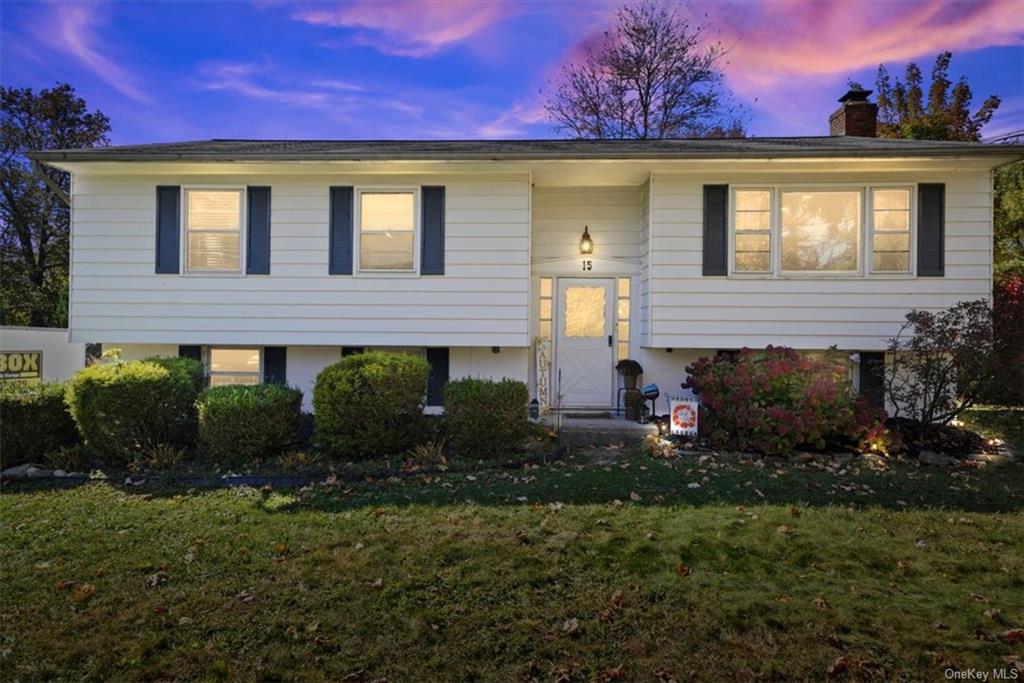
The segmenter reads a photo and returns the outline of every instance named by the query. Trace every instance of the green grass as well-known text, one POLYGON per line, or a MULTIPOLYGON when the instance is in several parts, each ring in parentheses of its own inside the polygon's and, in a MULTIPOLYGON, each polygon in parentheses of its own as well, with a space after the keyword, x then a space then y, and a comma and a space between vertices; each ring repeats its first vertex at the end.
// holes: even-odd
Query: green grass
POLYGON ((563 671, 572 680, 658 680, 659 670, 684 681, 760 677, 779 680, 820 679, 840 656, 847 663, 846 679, 887 678, 942 681, 944 663, 987 670, 1008 666, 1005 657, 1024 658, 1024 645, 1002 643, 998 635, 1024 622, 1024 466, 947 471, 902 465, 885 472, 858 465, 840 470, 766 463, 657 461, 631 452, 613 466, 590 465, 583 456, 540 468, 435 474, 293 491, 131 489, 100 483, 64 490, 25 489, 0 495, 0 626, 3 678, 193 679, 466 680, 555 680, 563 671))
POLYGON ((1006 441, 1019 452, 1024 453, 1024 406, 1016 407, 982 405, 973 408, 965 412, 961 417, 966 427, 988 437, 1000 438, 1006 441))

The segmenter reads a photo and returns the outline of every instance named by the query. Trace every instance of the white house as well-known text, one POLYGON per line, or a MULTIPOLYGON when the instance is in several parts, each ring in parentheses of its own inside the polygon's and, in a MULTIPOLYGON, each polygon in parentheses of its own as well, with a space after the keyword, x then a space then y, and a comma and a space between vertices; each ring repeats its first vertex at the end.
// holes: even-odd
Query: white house
POLYGON ((436 405, 443 380, 467 375, 525 379, 539 400, 563 407, 610 408, 618 399, 617 359, 636 358, 665 395, 678 389, 687 365, 700 355, 747 346, 783 345, 810 351, 836 346, 854 356, 881 352, 910 308, 945 308, 959 301, 990 296, 992 272, 992 169, 1024 156, 1024 147, 874 138, 874 110, 863 92, 851 92, 831 119, 832 135, 826 137, 631 141, 287 141, 219 140, 41 152, 35 158, 72 174, 70 339, 120 347, 126 356, 194 354, 207 365, 212 383, 286 381, 310 395, 318 371, 352 350, 375 347, 424 353, 434 367, 428 402, 436 405))

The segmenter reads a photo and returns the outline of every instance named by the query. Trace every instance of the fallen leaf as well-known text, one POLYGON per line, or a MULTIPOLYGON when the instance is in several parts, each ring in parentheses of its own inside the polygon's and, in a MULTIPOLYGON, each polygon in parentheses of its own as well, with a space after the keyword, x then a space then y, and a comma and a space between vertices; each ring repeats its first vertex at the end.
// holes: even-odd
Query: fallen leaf
POLYGON ((824 597, 819 597, 821 596, 815 598, 812 602, 813 606, 820 610, 825 611, 831 611, 832 607, 824 597))
POLYGON ((567 619, 563 624, 563 630, 567 635, 572 635, 578 632, 579 628, 579 623, 577 618, 573 617, 574 618, 567 619))
POLYGON ((678 682, 674 675, 668 670, 659 668, 652 673, 657 679, 659 683, 678 683, 678 682))
POLYGON ((795 528, 791 526, 783 524, 777 528, 777 533, 784 535, 790 535, 795 533, 795 528))
POLYGON ((676 568, 676 574, 680 577, 685 577, 689 575, 691 571, 687 565, 683 563, 679 563, 676 568))
POLYGON ((166 571, 160 570, 148 576, 146 582, 148 587, 153 588, 167 582, 169 576, 166 571))
POLYGON ((1001 635, 1000 633, 999 639, 1006 644, 1015 644, 1024 641, 1024 629, 1016 628, 1005 631, 1001 635))
POLYGON ((847 663, 844 657, 840 656, 827 668, 826 674, 828 678, 836 678, 844 673, 848 667, 847 663))
POLYGON ((635 502, 641 501, 642 497, 634 491, 631 491, 629 495, 630 499, 635 502))
POLYGON ((792 505, 789 509, 789 511, 790 515, 796 518, 800 517, 801 516, 801 512, 797 507, 793 506, 792 505))
POLYGON ((997 608, 990 608, 984 612, 984 615, 993 621, 998 619, 1000 615, 1001 611, 997 608))
POLYGON ((624 665, 621 664, 615 667, 607 667, 601 670, 598 674, 597 680, 602 683, 609 683, 615 681, 620 681, 625 679, 625 670, 624 665))
POLYGON ((378 578, 371 583, 371 588, 377 590, 382 589, 383 585, 383 578, 378 578))
POLYGON ((193 562, 198 554, 198 546, 193 545, 189 547, 186 551, 184 555, 184 560, 187 564, 193 562))
POLYGON ((55 583, 54 588, 54 592, 63 592, 68 590, 75 585, 75 581, 66 580, 62 580, 55 583))
POLYGON ((96 587, 92 584, 86 582, 75 587, 71 594, 72 602, 79 603, 84 602, 93 596, 96 591, 96 587))

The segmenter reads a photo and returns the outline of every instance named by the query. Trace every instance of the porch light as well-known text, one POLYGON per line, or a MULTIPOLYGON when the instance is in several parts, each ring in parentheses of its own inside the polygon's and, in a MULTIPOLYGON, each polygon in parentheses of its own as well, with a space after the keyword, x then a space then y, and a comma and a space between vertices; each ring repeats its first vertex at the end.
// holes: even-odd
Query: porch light
POLYGON ((588 226, 585 226, 584 232, 579 243, 579 252, 583 255, 588 255, 593 253, 593 248, 594 246, 593 241, 588 231, 588 226))

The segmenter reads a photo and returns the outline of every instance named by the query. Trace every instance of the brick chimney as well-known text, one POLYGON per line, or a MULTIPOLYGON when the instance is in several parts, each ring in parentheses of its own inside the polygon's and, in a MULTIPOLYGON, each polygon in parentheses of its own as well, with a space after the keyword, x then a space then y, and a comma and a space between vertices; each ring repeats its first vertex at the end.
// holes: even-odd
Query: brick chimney
POLYGON ((851 89, 838 100, 842 105, 829 117, 830 136, 840 136, 877 137, 877 104, 868 101, 868 97, 872 91, 857 87, 851 89))

